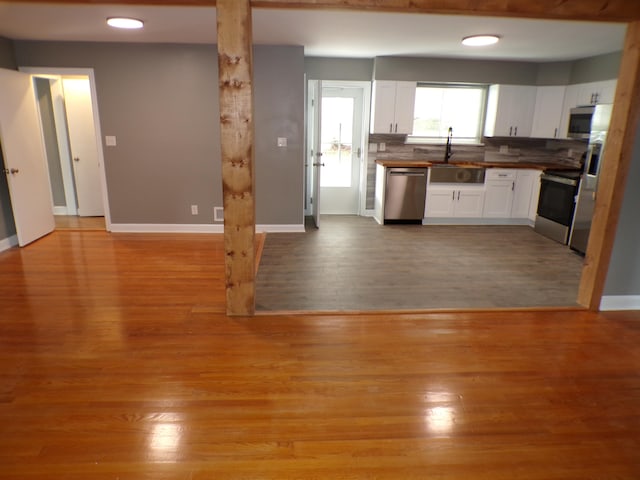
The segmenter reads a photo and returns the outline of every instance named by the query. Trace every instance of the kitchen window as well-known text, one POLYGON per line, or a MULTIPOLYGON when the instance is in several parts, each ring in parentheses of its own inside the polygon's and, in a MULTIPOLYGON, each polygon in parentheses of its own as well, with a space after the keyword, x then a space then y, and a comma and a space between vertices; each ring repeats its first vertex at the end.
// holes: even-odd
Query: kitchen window
POLYGON ((483 85, 453 84, 429 84, 419 83, 416 90, 413 131, 407 139, 408 143, 440 143, 446 141, 448 130, 451 126, 453 133, 454 143, 481 143, 485 111, 487 91, 487 86, 483 85))

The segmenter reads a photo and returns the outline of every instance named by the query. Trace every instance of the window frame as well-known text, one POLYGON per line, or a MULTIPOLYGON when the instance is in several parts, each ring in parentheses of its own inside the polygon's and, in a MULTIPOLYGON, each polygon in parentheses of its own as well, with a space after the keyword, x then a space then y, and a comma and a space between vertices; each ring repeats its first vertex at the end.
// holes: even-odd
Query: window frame
MULTIPOLYGON (((422 87, 433 88, 458 89, 478 89, 482 90, 482 97, 480 111, 478 112, 479 120, 477 136, 473 138, 469 137, 460 138, 454 135, 452 143, 456 144, 473 145, 483 145, 482 139, 486 121, 487 103, 488 98, 489 84, 457 83, 433 82, 418 82, 416 86, 416 90, 422 87)), ((416 135, 412 134, 407 135, 405 143, 410 144, 440 144, 446 142, 446 136, 441 136, 435 137, 416 135)))

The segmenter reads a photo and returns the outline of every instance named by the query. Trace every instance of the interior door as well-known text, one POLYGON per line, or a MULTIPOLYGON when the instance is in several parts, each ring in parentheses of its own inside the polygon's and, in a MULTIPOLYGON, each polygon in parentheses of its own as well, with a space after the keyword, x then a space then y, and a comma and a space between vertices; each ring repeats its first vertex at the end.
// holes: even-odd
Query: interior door
POLYGON ((104 216, 104 211, 102 191, 100 179, 99 162, 95 131, 94 118, 91 103, 91 94, 89 78, 62 78, 69 139, 70 144, 78 207, 77 211, 79 216, 104 216))
POLYGON ((311 180, 310 181, 310 207, 311 215, 315 223, 316 228, 320 228, 320 183, 322 163, 321 142, 321 94, 322 82, 318 80, 311 80, 309 84, 308 92, 309 100, 309 152, 311 180))
POLYGON ((355 215, 359 214, 360 190, 360 163, 362 156, 362 131, 363 87, 353 87, 330 86, 324 84, 322 88, 320 135, 323 170, 320 185, 322 200, 320 204, 320 214, 342 214, 355 215))
POLYGON ((30 75, 0 68, 0 141, 3 153, 13 213, 19 245, 24 246, 54 230, 55 225, 51 200, 51 195, 43 143, 40 128, 32 81, 30 75))

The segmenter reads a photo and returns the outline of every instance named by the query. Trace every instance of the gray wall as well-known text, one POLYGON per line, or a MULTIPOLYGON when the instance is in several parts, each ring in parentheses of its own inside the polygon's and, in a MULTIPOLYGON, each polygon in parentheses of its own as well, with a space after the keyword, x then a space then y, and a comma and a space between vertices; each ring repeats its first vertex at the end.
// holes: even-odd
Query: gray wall
POLYGON ((36 93, 38 101, 48 166, 54 206, 66 206, 66 202, 59 151, 56 130, 50 84, 50 80, 45 78, 36 78, 35 83, 36 93))
POLYGON ((17 64, 16 64, 12 41, 3 37, 0 37, 0 68, 17 69, 17 64))
POLYGON ((538 69, 538 64, 529 62, 495 61, 486 61, 461 59, 400 57, 379 57, 375 58, 374 78, 380 80, 397 80, 442 82, 520 84, 527 85, 532 85, 536 84, 538 69))
POLYGON ((572 62, 548 62, 538 64, 538 69, 537 74, 536 85, 566 85, 570 83, 571 72, 572 66, 572 62))
POLYGON ((459 59, 408 57, 377 57, 373 59, 355 59, 316 57, 305 57, 305 71, 308 79, 368 81, 372 79, 434 82, 493 83, 532 85, 563 85, 612 79, 617 78, 621 57, 621 51, 575 61, 551 62, 542 63, 509 61, 492 61, 459 59))
POLYGON ((570 79, 569 84, 583 83, 606 80, 614 79, 618 77, 622 55, 621 51, 578 60, 572 63, 570 79))
MULTIPOLYGON (((117 147, 104 147, 105 163, 112 223, 167 224, 213 223, 213 206, 222 206, 217 57, 217 47, 210 45, 124 44, 15 41, 17 63, 22 66, 89 67, 94 68, 102 134, 117 136, 117 147), (193 203, 199 205, 199 215, 191 216, 190 207, 193 203)), ((302 147, 304 115, 303 47, 259 47, 255 49, 256 179, 257 222, 263 224, 300 224, 302 220, 302 147), (276 129, 290 135, 288 148, 274 151, 276 129)))
POLYGON ((637 184, 640 177, 640 123, 636 135, 636 139, 632 155, 632 162, 627 177, 623 205, 621 211, 609 270, 604 291, 604 295, 640 295, 640 218, 638 214, 640 210, 640 189, 637 184))
POLYGON ((373 78, 374 59, 346 58, 306 57, 305 59, 305 72, 308 79, 313 80, 355 81, 371 81, 373 78))

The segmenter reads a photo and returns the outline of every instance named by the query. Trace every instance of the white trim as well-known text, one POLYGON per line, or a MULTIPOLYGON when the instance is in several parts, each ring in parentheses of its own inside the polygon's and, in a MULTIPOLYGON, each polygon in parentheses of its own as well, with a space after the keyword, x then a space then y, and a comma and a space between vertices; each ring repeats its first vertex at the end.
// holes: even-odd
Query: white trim
POLYGON ((261 233, 304 233, 305 229, 304 224, 282 224, 280 225, 256 225, 256 232, 261 233))
POLYGON ((367 217, 375 217, 375 209, 365 209, 362 215, 362 216, 367 217))
POLYGON ((13 235, 9 237, 1 240, 0 241, 0 252, 7 250, 18 245, 18 240, 17 235, 13 235))
POLYGON ((75 215, 76 214, 69 213, 67 206, 54 206, 53 209, 53 214, 59 216, 75 215))
POLYGON ((101 128, 97 99, 97 94, 94 70, 93 68, 61 68, 39 67, 28 67, 20 66, 19 71, 33 75, 38 76, 56 75, 61 76, 82 75, 88 77, 90 82, 92 107, 96 137, 96 144, 100 169, 100 181, 102 188, 102 192, 106 230, 112 232, 112 227, 110 214, 104 157, 101 128))
POLYGON ((640 310, 640 295, 612 295, 608 296, 603 296, 601 300, 600 307, 600 311, 625 310, 640 310))
POLYGON ((221 224, 111 224, 111 232, 124 233, 224 233, 224 226, 221 224))
MULTIPOLYGON (((111 232, 118 233, 224 233, 224 228, 223 224, 111 224, 111 232)), ((305 233, 304 224, 283 224, 279 225, 256 225, 256 233, 305 233)))

